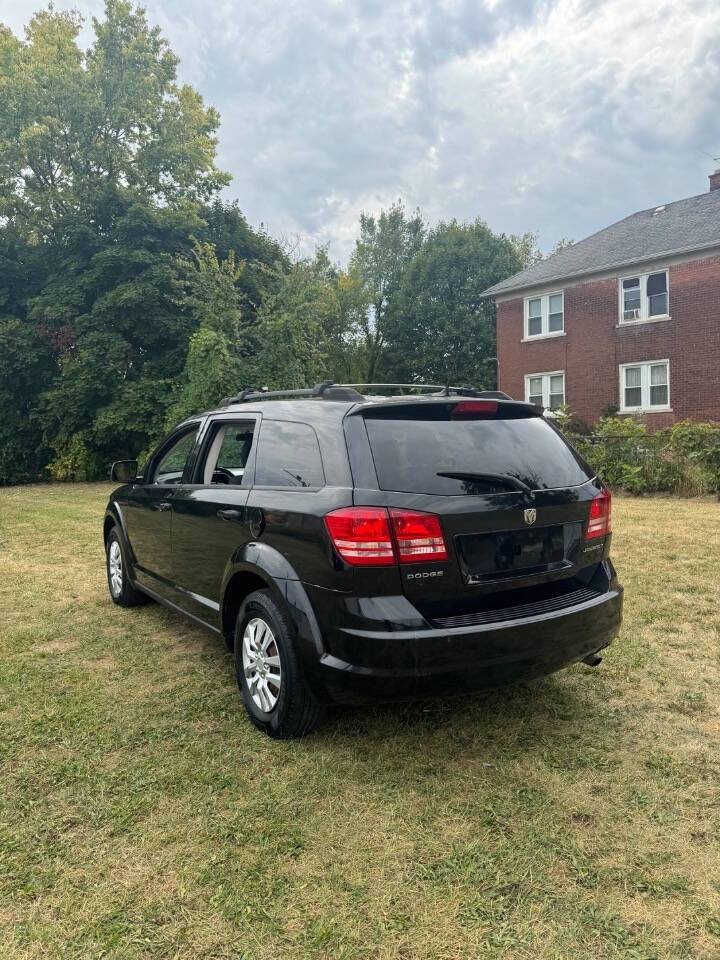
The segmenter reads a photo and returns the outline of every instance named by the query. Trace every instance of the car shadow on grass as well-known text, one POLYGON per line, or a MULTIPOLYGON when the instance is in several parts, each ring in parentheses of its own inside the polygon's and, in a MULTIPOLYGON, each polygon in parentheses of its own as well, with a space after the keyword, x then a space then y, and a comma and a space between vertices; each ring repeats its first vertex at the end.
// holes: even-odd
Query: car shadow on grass
MULTIPOLYGON (((591 765, 608 748, 598 744, 598 730, 607 731, 624 723, 624 714, 609 705, 610 690, 604 669, 576 665, 547 676, 474 694, 361 706, 332 706, 317 731, 294 745, 312 756, 343 751, 360 756, 371 750, 373 755, 372 776, 381 776, 384 764, 394 779, 404 762, 422 765, 425 756, 451 758, 484 756, 486 764, 506 762, 510 755, 556 757, 559 765, 573 767, 591 765)), ((222 638, 192 625, 155 605, 143 609, 143 615, 156 620, 160 633, 172 630, 165 641, 176 655, 207 661, 233 697, 236 720, 251 727, 236 685, 234 662, 222 638)), ((262 733, 252 731, 250 735, 263 738, 262 733)))
POLYGON ((374 776, 381 775, 380 760, 386 762, 394 777, 406 760, 412 766, 430 757, 452 762, 464 757, 479 759, 487 766, 505 763, 514 756, 526 758, 536 755, 552 766, 565 767, 607 766, 612 760, 611 743, 599 743, 598 730, 606 731, 625 725, 622 713, 608 706, 604 698, 604 684, 590 674, 590 668, 576 667, 558 674, 477 694, 459 697, 416 701, 362 708, 339 707, 331 709, 324 724, 305 744, 309 750, 315 742, 318 749, 359 749, 361 744, 371 744, 375 759, 374 776))

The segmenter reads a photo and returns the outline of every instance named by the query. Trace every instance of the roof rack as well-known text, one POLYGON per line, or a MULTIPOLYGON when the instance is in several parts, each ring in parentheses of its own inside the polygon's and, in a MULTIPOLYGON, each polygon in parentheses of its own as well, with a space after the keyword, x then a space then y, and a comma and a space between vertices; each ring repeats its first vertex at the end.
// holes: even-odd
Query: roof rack
POLYGON ((470 385, 462 385, 458 386, 437 384, 413 383, 356 383, 337 385, 356 389, 360 388, 371 389, 393 389, 407 391, 429 391, 435 395, 446 396, 457 396, 480 397, 487 395, 488 391, 481 391, 470 385))
POLYGON ((512 399, 502 391, 481 391, 469 385, 458 386, 418 383, 336 383, 332 381, 326 381, 309 388, 268 391, 266 387, 244 389, 234 396, 223 398, 219 406, 225 406, 260 400, 302 397, 341 401, 353 401, 360 402, 365 400, 364 392, 369 389, 389 389, 407 392, 423 391, 433 396, 461 396, 477 398, 512 399))
POLYGON ((360 401, 364 399, 360 393, 344 384, 336 384, 332 380, 317 384, 311 388, 304 388, 270 391, 265 387, 259 389, 255 388, 247 388, 233 396, 224 398, 219 405, 224 406, 259 400, 299 397, 314 397, 330 400, 351 400, 360 401))

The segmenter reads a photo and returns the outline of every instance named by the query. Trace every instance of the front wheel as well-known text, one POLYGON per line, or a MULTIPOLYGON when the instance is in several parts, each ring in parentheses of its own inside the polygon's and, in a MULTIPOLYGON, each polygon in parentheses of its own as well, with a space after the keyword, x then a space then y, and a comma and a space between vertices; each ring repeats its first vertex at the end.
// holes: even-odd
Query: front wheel
POLYGON ((292 630, 286 614, 267 590, 251 593, 242 606, 236 622, 234 650, 237 680, 248 715, 256 727, 272 737, 286 739, 301 737, 315 728, 321 719, 322 710, 310 693, 304 681, 292 641, 292 630))
POLYGON ((106 545, 106 567, 108 586, 112 601, 120 606, 127 607, 136 606, 148 602, 149 598, 144 594, 134 588, 129 578, 125 552, 122 539, 117 527, 113 527, 107 538, 106 545))

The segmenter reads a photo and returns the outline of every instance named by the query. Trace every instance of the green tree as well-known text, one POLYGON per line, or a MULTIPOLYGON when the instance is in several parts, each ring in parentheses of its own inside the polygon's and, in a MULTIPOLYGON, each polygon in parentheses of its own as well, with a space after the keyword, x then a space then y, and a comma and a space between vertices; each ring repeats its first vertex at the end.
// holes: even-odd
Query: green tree
POLYGON ((293 264, 288 271, 278 272, 275 289, 268 293, 259 311, 258 339, 260 347, 255 362, 250 368, 255 382, 247 385, 267 386, 271 389, 305 387, 326 379, 335 379, 328 372, 328 358, 340 311, 340 306, 336 286, 329 275, 329 264, 322 250, 314 259, 304 259, 293 264))
POLYGON ((481 219, 469 224, 453 221, 436 225, 428 234, 422 247, 405 270, 398 290, 392 301, 385 330, 388 343, 387 363, 395 376, 402 380, 475 385, 490 387, 495 386, 495 309, 493 303, 481 295, 487 287, 517 271, 521 267, 516 247, 508 237, 494 234, 481 219))
POLYGON ((45 276, 45 264, 38 248, 30 245, 10 226, 6 225, 0 232, 0 411, 0 484, 40 479, 49 454, 41 439, 42 433, 30 420, 38 393, 47 385, 54 373, 52 346, 25 318, 28 298, 41 289, 45 276))
POLYGON ((190 338, 184 370, 176 386, 176 398, 168 414, 166 428, 191 414, 215 406, 223 396, 235 392, 240 385, 243 326, 242 304, 246 296, 240 288, 246 265, 243 261, 236 265, 234 250, 230 250, 225 260, 219 260, 213 244, 197 242, 192 259, 181 257, 181 269, 185 276, 185 288, 182 302, 183 308, 189 310, 198 326, 190 338))
POLYGON ((567 237, 563 237, 556 242, 548 255, 551 256, 573 245, 574 245, 575 241, 567 237))
POLYGON ((157 28, 148 25, 144 12, 124 0, 107 0, 104 20, 94 20, 95 41, 86 53, 77 46, 80 18, 48 9, 33 17, 22 41, 0 26, 0 340, 13 343, 0 359, 0 393, 7 401, 0 436, 3 449, 0 483, 36 477, 46 463, 57 478, 92 478, 104 475, 111 459, 135 454, 163 429, 170 404, 179 402, 179 383, 190 391, 187 408, 205 399, 197 394, 203 367, 211 367, 205 397, 233 376, 238 338, 212 325, 202 304, 213 304, 211 277, 232 274, 233 294, 245 307, 243 320, 254 323, 270 265, 283 261, 278 247, 264 233, 251 230, 235 205, 223 204, 213 196, 230 178, 215 167, 217 112, 204 106, 198 93, 176 82, 177 60, 157 28), (193 256, 193 239, 217 246, 218 260, 214 267, 204 246, 193 256), (211 362, 210 338, 223 336, 215 366, 211 362))
POLYGON ((41 478, 49 453, 31 420, 31 415, 37 392, 37 383, 41 384, 51 376, 53 369, 50 349, 38 339, 31 327, 18 317, 0 317, 0 408, 4 412, 0 421, 0 485, 13 482, 37 480, 41 478))
POLYGON ((507 238, 517 254, 519 265, 518 269, 522 270, 535 264, 543 259, 543 255, 540 250, 538 244, 538 233, 528 231, 520 235, 511 235, 507 238))
POLYGON ((185 210, 177 211, 139 203, 131 205, 107 238, 81 231, 69 236, 63 256, 54 267, 41 293, 29 302, 28 319, 46 334, 54 348, 56 372, 51 384, 39 397, 37 419, 43 425, 45 443, 54 451, 50 472, 59 479, 94 478, 104 474, 111 459, 134 455, 162 428, 175 383, 185 363, 189 339, 197 324, 191 310, 182 305, 184 275, 178 255, 189 248, 191 232, 200 224, 198 217, 185 210))
POLYGON ((0 214, 35 238, 62 241, 65 230, 82 223, 101 231, 111 226, 119 198, 131 193, 133 200, 176 205, 186 201, 208 201, 230 178, 215 167, 217 110, 205 107, 199 93, 176 82, 177 59, 156 27, 149 28, 144 11, 125 0, 106 0, 104 21, 93 19, 95 42, 85 54, 76 44, 81 21, 76 13, 41 11, 31 19, 23 42, 4 26, 0 30, 0 214))
MULTIPOLYGON (((519 259, 520 265, 519 269, 524 269, 537 263, 546 258, 541 251, 538 245, 538 234, 533 232, 527 232, 521 235, 510 235, 508 239, 515 249, 519 259)), ((564 237, 557 241, 547 255, 549 257, 574 244, 573 240, 564 237)))
POLYGON ((357 338, 358 320, 367 310, 367 293, 357 268, 346 270, 331 262, 325 249, 318 249, 313 260, 306 262, 319 289, 324 289, 325 295, 313 301, 322 307, 316 317, 324 360, 323 369, 323 379, 331 379, 340 382, 357 382, 366 375, 366 358, 364 341, 357 338))
POLYGON ((382 367, 383 354, 388 336, 388 315, 393 298, 400 285, 406 268, 421 247, 425 233, 425 225, 418 210, 409 216, 399 200, 387 210, 382 210, 378 218, 363 213, 360 218, 360 234, 350 260, 350 274, 360 277, 364 296, 360 302, 356 317, 357 334, 363 347, 365 356, 365 371, 362 376, 369 382, 373 382, 382 367))
POLYGON ((204 224, 196 233, 198 241, 213 244, 218 260, 225 260, 232 251, 237 263, 244 262, 244 267, 237 280, 238 287, 244 295, 243 311, 248 321, 254 319, 267 288, 275 282, 277 274, 271 267, 278 267, 280 275, 289 268, 289 261, 278 244, 261 228, 257 230, 250 227, 236 202, 226 204, 217 197, 211 204, 203 206, 201 213, 204 224))

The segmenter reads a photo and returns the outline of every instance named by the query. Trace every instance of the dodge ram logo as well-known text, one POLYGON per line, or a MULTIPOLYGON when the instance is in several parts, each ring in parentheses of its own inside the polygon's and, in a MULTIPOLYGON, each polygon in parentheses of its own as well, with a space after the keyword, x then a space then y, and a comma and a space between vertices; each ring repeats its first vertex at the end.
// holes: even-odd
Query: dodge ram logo
POLYGON ((530 525, 534 524, 536 520, 537 512, 535 508, 524 509, 524 519, 526 524, 530 525))

